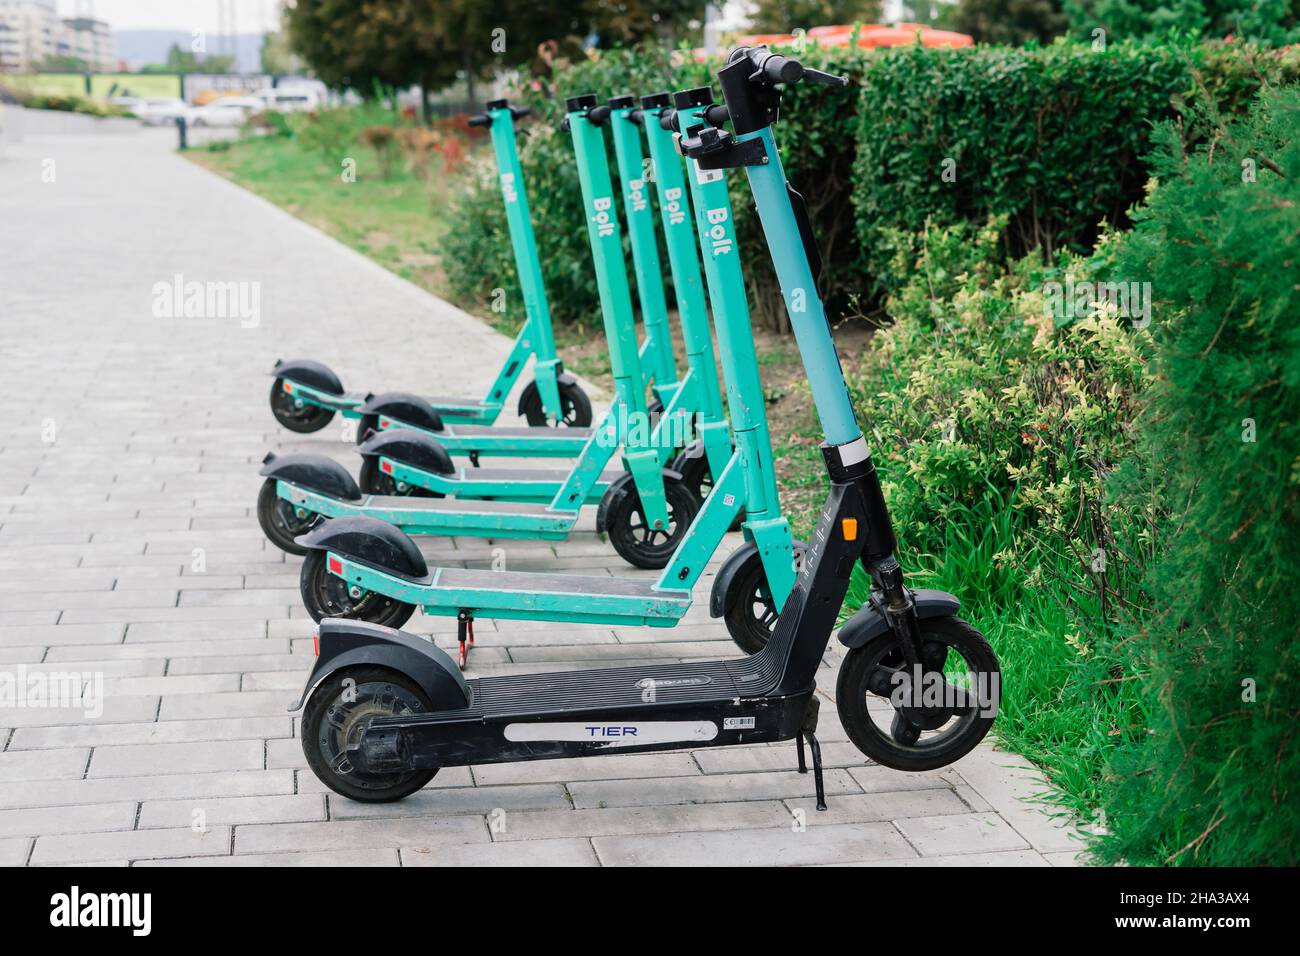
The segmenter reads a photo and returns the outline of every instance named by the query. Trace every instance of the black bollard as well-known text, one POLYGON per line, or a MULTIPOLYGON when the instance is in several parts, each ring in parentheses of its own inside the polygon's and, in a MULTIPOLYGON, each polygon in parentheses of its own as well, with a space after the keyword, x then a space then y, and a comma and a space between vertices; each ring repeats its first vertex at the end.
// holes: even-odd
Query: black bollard
POLYGON ((175 121, 178 132, 179 144, 179 150, 183 151, 187 149, 187 119, 184 115, 176 117, 175 121))

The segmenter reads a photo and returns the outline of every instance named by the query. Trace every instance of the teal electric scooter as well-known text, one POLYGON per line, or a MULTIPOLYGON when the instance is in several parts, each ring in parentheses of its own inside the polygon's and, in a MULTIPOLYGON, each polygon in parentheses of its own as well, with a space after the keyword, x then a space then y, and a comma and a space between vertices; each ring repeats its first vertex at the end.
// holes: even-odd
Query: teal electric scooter
MULTIPOLYGON (((690 608, 693 588, 732 523, 744 509, 745 545, 727 559, 715 580, 709 608, 714 616, 723 616, 736 643, 751 654, 764 646, 796 577, 795 549, 786 520, 781 516, 757 362, 726 180, 719 171, 702 170, 692 159, 688 177, 720 348, 735 450, 725 436, 701 439, 718 461, 711 461, 716 479, 699 512, 657 580, 429 567, 414 542, 396 527, 363 517, 331 521, 298 540, 310 551, 301 571, 301 593, 312 618, 347 617, 398 627, 420 606, 429 614, 458 617, 462 668, 473 640, 472 622, 477 615, 500 619, 554 620, 597 624, 674 626, 690 608)), ((708 88, 679 95, 677 114, 666 108, 666 94, 646 97, 642 114, 662 195, 684 196, 681 165, 672 151, 672 121, 685 129, 700 122, 712 105, 708 88)), ((586 98, 569 102, 574 130, 585 126, 586 98)))
MULTIPOLYGON (((374 432, 400 426, 420 430, 438 439, 446 451, 456 455, 510 457, 575 457, 581 453, 592 433, 592 405, 575 378, 564 370, 556 354, 551 319, 514 136, 516 120, 530 111, 499 100, 488 103, 486 113, 472 118, 470 123, 490 130, 527 319, 485 399, 428 398, 403 392, 387 392, 377 395, 347 392, 336 374, 322 363, 305 359, 275 362, 270 400, 273 415, 284 427, 303 434, 323 429, 337 413, 358 421, 357 442, 363 442, 374 432), (492 427, 530 357, 535 358, 534 381, 522 391, 518 409, 531 427, 492 427), (547 427, 549 423, 564 425, 563 429, 547 427)), ((643 350, 648 378, 659 375, 658 386, 669 388, 674 377, 671 344, 662 324, 647 320, 647 335, 643 350)))
MULTIPOLYGON (((593 101, 569 116, 587 217, 615 383, 616 402, 589 439, 579 462, 547 503, 410 498, 401 496, 364 495, 343 468, 324 456, 269 456, 261 473, 267 478, 259 502, 259 520, 274 542, 289 551, 303 548, 288 535, 293 523, 312 524, 320 519, 365 516, 418 533, 560 540, 570 533, 614 453, 622 446, 625 472, 609 483, 601 499, 600 517, 618 553, 638 567, 660 568, 668 561, 699 507, 697 500, 676 474, 663 469, 675 451, 690 439, 686 401, 696 405, 706 400, 691 375, 668 396, 669 408, 652 427, 642 378, 621 237, 602 130, 612 111, 593 101)), ((643 240, 644 266, 659 269, 652 227, 643 240)), ((406 480, 414 475, 410 465, 381 461, 395 478, 406 480)), ((624 153, 639 179, 641 156, 639 146, 624 153)))

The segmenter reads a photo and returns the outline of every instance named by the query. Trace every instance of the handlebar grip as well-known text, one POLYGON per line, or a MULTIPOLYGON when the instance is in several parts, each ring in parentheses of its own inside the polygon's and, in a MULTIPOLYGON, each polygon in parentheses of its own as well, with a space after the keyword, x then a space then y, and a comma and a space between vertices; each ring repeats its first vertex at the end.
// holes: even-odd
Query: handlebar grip
POLYGON ((491 125, 491 117, 486 114, 477 114, 469 117, 468 122, 468 126, 473 127, 487 127, 491 125))
POLYGON ((764 78, 770 83, 784 83, 788 84, 796 82, 804 75, 804 67, 798 60, 778 54, 772 54, 764 60, 761 68, 764 78))
POLYGON ((610 116, 611 110, 607 105, 599 105, 589 109, 586 114, 587 120, 595 126, 601 126, 605 124, 610 116))
POLYGON ((661 128, 670 132, 677 132, 676 125, 676 110, 669 107, 660 110, 658 122, 661 128))
POLYGON ((528 107, 511 106, 510 109, 512 118, 516 120, 522 119, 532 115, 533 110, 528 107))

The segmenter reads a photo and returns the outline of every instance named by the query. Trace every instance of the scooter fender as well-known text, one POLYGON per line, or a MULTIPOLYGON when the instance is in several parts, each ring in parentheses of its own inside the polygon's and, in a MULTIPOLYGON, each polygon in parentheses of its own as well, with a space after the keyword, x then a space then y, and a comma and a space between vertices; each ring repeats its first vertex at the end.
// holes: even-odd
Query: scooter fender
POLYGON ((391 429, 372 434, 357 449, 362 456, 373 457, 382 456, 435 474, 450 475, 456 470, 451 458, 441 443, 425 432, 412 429, 391 429))
POLYGON ((287 379, 324 393, 339 395, 344 395, 344 389, 340 379, 329 367, 317 361, 305 359, 283 360, 277 359, 271 373, 275 378, 287 379))
MULTIPOLYGON (((632 474, 625 472, 609 484, 598 506, 596 517, 596 530, 602 533, 607 530, 607 518, 608 510, 620 499, 630 493, 635 493, 635 485, 632 474)), ((665 483, 670 480, 681 481, 683 477, 681 473, 665 467, 662 471, 665 483)))
POLYGON ((392 418, 416 427, 435 432, 442 432, 444 428, 441 417, 424 398, 413 394, 401 392, 386 392, 368 398, 358 410, 362 416, 372 415, 392 418))
POLYGON ((363 515, 336 517, 319 525, 306 534, 295 539, 296 543, 309 550, 327 550, 346 558, 407 579, 423 580, 428 578, 428 567, 424 557, 413 540, 401 530, 381 520, 363 515))
POLYGON ((285 481, 311 491, 344 501, 360 501, 362 493, 352 475, 341 465, 329 458, 321 455, 304 453, 277 455, 272 452, 265 456, 259 474, 264 477, 285 481))
POLYGON ((334 618, 320 622, 318 638, 319 655, 299 698, 290 705, 289 712, 298 711, 318 685, 332 674, 352 667, 387 668, 404 675, 421 687, 437 711, 465 709, 472 699, 469 687, 452 658, 427 639, 366 622, 334 618))
MULTIPOLYGON (((873 595, 870 601, 851 617, 839 631, 838 638, 841 644, 850 649, 859 648, 888 631, 890 626, 883 607, 873 595)), ((948 593, 936 590, 919 589, 912 592, 917 619, 924 619, 955 615, 960 609, 959 599, 948 593)))

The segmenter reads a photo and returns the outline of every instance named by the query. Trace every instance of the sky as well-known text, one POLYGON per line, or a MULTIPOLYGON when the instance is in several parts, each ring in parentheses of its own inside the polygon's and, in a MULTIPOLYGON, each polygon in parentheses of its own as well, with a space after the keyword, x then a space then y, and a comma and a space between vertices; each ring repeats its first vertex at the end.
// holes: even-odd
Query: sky
MULTIPOLYGON (((116 30, 171 30, 217 32, 220 25, 218 0, 57 0, 61 17, 84 14, 89 6, 97 18, 106 21, 116 30)), ((235 25, 238 33, 261 33, 274 28, 278 22, 278 0, 231 0, 235 13, 235 25)))

